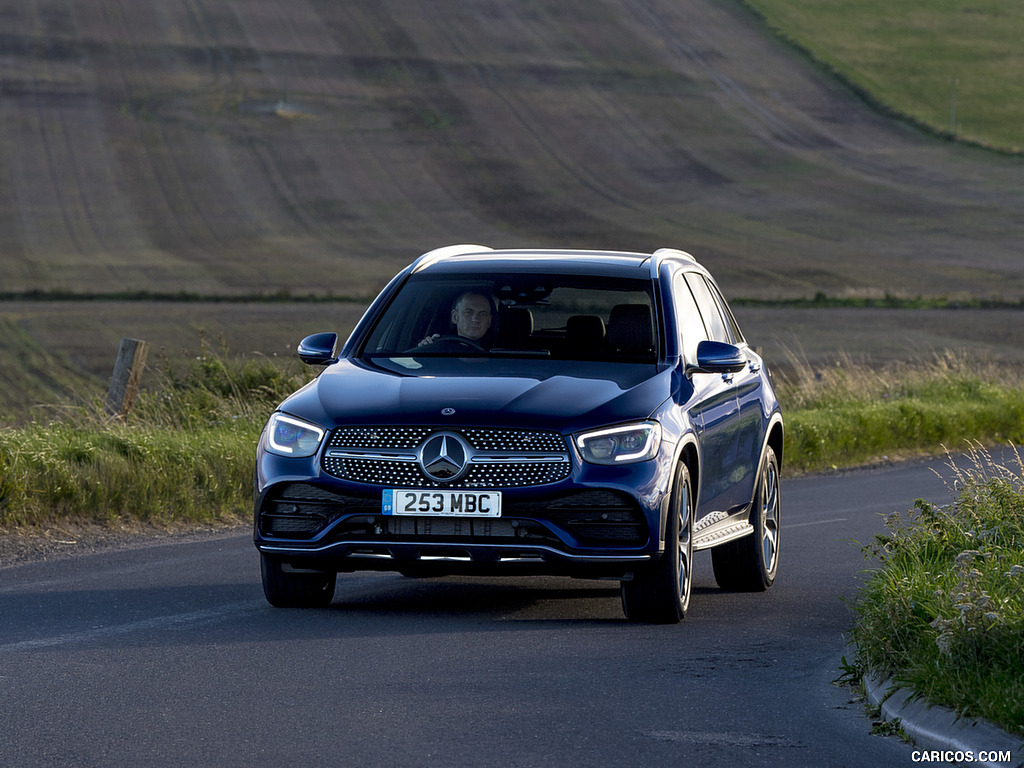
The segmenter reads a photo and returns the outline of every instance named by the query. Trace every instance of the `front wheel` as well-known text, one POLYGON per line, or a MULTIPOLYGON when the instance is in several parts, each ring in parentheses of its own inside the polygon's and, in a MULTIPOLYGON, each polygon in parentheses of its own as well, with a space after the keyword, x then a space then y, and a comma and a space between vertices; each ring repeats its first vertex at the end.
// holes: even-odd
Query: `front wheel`
POLYGON ((687 612, 691 594, 693 553, 692 528, 692 487, 688 467, 680 463, 676 470, 670 500, 670 506, 665 537, 665 549, 660 559, 652 566, 637 572, 631 580, 621 582, 622 609, 630 621, 667 624, 680 622, 687 612))
POLYGON ((778 569, 781 505, 780 470, 778 460, 772 448, 768 446, 759 476, 752 517, 753 534, 712 549, 712 561, 715 578, 720 587, 727 590, 753 592, 766 590, 773 584, 778 569))
POLYGON ((276 607, 312 608, 325 607, 333 600, 337 577, 337 573, 293 573, 285 571, 280 562, 261 554, 261 572, 265 597, 270 604, 276 607))

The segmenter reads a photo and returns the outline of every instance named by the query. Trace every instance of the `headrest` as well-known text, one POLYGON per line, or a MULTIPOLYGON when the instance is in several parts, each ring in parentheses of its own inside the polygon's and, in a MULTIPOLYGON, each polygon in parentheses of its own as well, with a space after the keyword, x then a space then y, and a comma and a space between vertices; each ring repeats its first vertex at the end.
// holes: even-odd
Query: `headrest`
POLYGON ((505 309, 501 317, 501 334, 503 339, 519 340, 527 338, 532 334, 534 327, 534 319, 529 307, 510 307, 505 309))
POLYGON ((653 323, 650 307, 642 304, 621 304, 613 307, 609 320, 608 339, 610 346, 615 349, 633 353, 639 353, 651 350, 654 345, 653 323))

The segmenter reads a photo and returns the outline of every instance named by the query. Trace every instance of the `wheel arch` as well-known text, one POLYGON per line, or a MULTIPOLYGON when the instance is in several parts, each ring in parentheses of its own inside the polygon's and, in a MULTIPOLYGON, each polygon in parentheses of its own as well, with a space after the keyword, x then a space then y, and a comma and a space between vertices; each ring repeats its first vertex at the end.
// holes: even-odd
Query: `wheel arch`
MULTIPOLYGON (((758 478, 765 462, 768 450, 770 448, 775 455, 780 473, 783 465, 784 433, 784 427, 781 415, 776 411, 770 420, 758 462, 758 478)), ((757 494, 759 480, 755 479, 749 506, 749 510, 751 517, 755 512, 755 501, 757 494)))
MULTIPOLYGON (((767 432, 766 447, 771 447, 777 458, 781 470, 783 463, 784 439, 784 425, 781 415, 777 411, 770 420, 767 432)), ((764 449, 762 449, 762 462, 764 455, 764 449)))
POLYGON ((670 484, 660 503, 658 538, 660 549, 663 550, 665 543, 665 535, 671 503, 671 498, 674 487, 676 467, 680 464, 685 464, 690 474, 691 507, 695 512, 697 499, 699 498, 699 448, 694 434, 688 432, 679 442, 669 468, 670 484))
POLYGON ((681 446, 676 459, 676 463, 684 463, 689 471, 691 482, 691 492, 692 496, 691 501, 694 505, 699 497, 700 467, 699 451, 696 439, 689 435, 690 439, 682 441, 681 446))

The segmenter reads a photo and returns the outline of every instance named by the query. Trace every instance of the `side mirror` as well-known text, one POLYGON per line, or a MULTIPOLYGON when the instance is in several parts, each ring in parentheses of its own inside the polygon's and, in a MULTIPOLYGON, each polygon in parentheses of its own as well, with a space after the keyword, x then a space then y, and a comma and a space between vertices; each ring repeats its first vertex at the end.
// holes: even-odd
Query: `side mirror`
POLYGON ((724 374, 735 373, 743 369, 749 363, 740 348, 734 345, 716 341, 706 340, 699 343, 697 349, 697 363, 688 367, 686 373, 689 375, 695 373, 724 374))
POLYGON ((335 350, 339 336, 332 332, 323 332, 310 335, 303 339, 298 346, 297 353, 302 362, 311 365, 326 365, 337 361, 335 350))

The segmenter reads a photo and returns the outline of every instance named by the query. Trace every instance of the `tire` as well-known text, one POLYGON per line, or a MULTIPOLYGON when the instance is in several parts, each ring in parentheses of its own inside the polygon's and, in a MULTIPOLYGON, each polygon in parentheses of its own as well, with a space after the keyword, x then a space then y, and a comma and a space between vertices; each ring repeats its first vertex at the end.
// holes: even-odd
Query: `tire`
POLYGON ((778 460, 772 448, 768 447, 758 478, 751 522, 754 530, 753 534, 712 549, 712 564, 716 581, 722 589, 733 591, 754 592, 767 590, 774 582, 778 569, 781 511, 780 470, 778 460))
POLYGON ((687 466, 681 463, 676 468, 665 535, 665 551, 658 561, 635 574, 632 580, 621 582, 621 594, 624 613, 629 621, 665 624, 679 623, 688 611, 692 585, 693 543, 693 496, 690 475, 687 466))
POLYGON ((293 573, 285 572, 280 562, 261 554, 261 572, 265 597, 272 606, 284 608, 310 608, 325 607, 331 603, 336 587, 337 573, 293 573))

